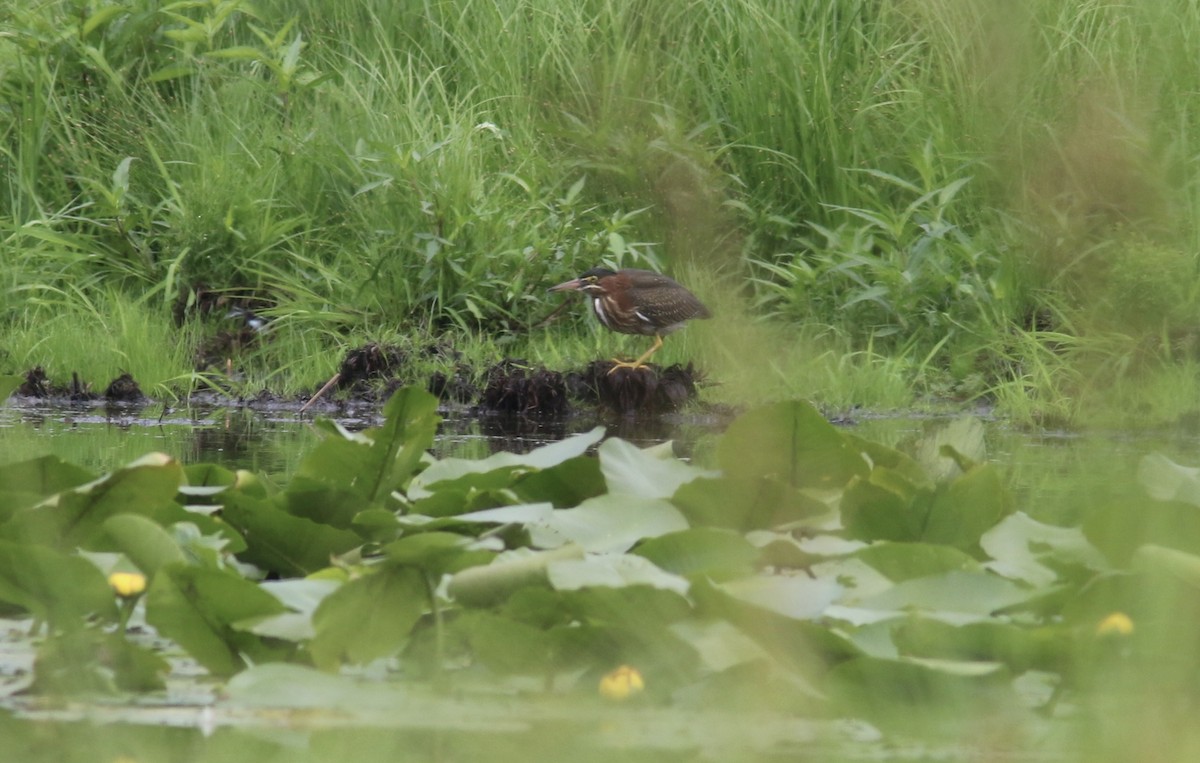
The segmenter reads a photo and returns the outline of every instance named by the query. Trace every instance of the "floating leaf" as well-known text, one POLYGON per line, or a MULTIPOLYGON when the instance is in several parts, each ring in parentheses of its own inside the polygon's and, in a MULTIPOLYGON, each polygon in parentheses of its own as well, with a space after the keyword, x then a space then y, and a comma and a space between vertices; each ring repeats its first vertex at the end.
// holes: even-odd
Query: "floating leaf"
POLYGON ((241 555, 244 560, 272 571, 287 575, 304 575, 327 566, 331 557, 342 554, 362 544, 364 540, 354 532, 322 524, 303 517, 297 517, 277 507, 274 502, 255 498, 234 492, 226 496, 222 516, 227 523, 253 541, 241 555))
POLYGON ((400 489, 416 471, 433 440, 440 417, 436 414, 437 398, 416 387, 406 387, 397 391, 384 406, 384 425, 355 434, 333 426, 337 435, 326 438, 303 459, 288 490, 288 509, 293 513, 340 527, 348 527, 354 516, 371 504, 380 502, 394 490, 400 489))
POLYGON ((688 528, 687 522, 675 507, 664 500, 613 494, 607 494, 586 501, 574 509, 555 510, 546 521, 533 524, 530 528, 535 544, 545 547, 561 545, 563 541, 572 542, 591 552, 625 552, 642 540, 688 528))
POLYGON ((1059 579, 1059 570, 1068 566, 1081 566, 1091 571, 1102 571, 1108 568, 1107 562, 1097 549, 1088 542, 1080 528, 1063 528, 1037 522, 1021 511, 1007 517, 981 537, 980 546, 994 561, 987 563, 988 568, 1006 577, 1022 580, 1036 586, 1047 586, 1059 579))
POLYGON ((794 619, 809 620, 819 617, 841 592, 841 586, 829 579, 815 579, 805 576, 781 576, 759 575, 722 584, 716 587, 726 594, 738 600, 794 619))
POLYGON ((925 543, 906 543, 885 542, 874 544, 854 552, 854 556, 877 570, 894 582, 935 575, 955 570, 979 570, 981 565, 974 558, 957 549, 948 546, 925 543))
POLYGON ((869 466, 857 449, 810 404, 798 401, 768 405, 745 414, 733 422, 718 442, 717 451, 718 461, 726 476, 744 479, 767 477, 795 487, 841 488, 854 476, 866 476, 869 466))
POLYGON ((113 546, 126 556, 146 575, 151 576, 162 566, 173 563, 183 563, 187 561, 187 557, 173 537, 156 522, 139 515, 127 514, 118 514, 107 519, 103 524, 103 531, 113 546))
POLYGON ((879 594, 861 600, 858 604, 860 608, 902 612, 911 610, 927 612, 949 622, 964 623, 985 619, 995 611, 1027 601, 1035 592, 993 574, 984 572, 952 571, 938 575, 907 580, 879 594))
POLYGON ((408 638, 411 630, 427 607, 430 593, 427 589, 424 575, 420 570, 406 567, 387 567, 350 581, 321 601, 312 618, 316 633, 309 647, 315 664, 322 669, 333 670, 343 663, 360 664, 395 653, 408 638))
POLYGON ((549 551, 536 552, 529 549, 520 549, 498 555, 490 564, 467 568, 454 575, 448 583, 447 592, 454 599, 467 606, 488 606, 504 600, 520 589, 532 586, 548 585, 547 569, 550 564, 562 560, 583 558, 584 550, 577 545, 568 545, 549 551))
POLYGON ((1057 671, 1064 667, 1072 645, 1066 628, 1031 628, 998 621, 971 623, 959 626, 928 618, 908 617, 898 623, 891 624, 889 630, 900 652, 905 656, 976 663, 1005 663, 1014 674, 1033 669, 1057 671))
POLYGON ((96 479, 95 475, 80 467, 64 462, 56 456, 48 455, 30 460, 0 466, 0 522, 5 521, 18 511, 34 505, 49 496, 84 484, 96 479))
POLYGON ((753 566, 759 555, 758 549, 749 543, 742 535, 728 531, 710 528, 691 528, 649 539, 640 544, 632 553, 650 560, 658 567, 668 572, 687 577, 702 576, 717 580, 743 576, 753 572, 753 566))
POLYGON ((673 457, 654 457, 649 449, 641 449, 624 440, 614 438, 603 442, 598 451, 601 470, 610 493, 617 493, 653 499, 657 498, 668 499, 683 485, 699 477, 714 475, 673 457))
POLYGON ((921 439, 916 450, 916 460, 935 483, 945 483, 957 478, 977 464, 983 462, 986 457, 983 423, 977 418, 970 415, 956 419, 940 427, 931 434, 921 439))
POLYGON ((865 656, 843 662, 830 671, 824 684, 842 711, 863 715, 876 722, 886 722, 902 719, 907 733, 919 715, 924 723, 935 725, 946 718, 938 718, 937 711, 945 711, 945 717, 951 717, 957 708, 966 707, 991 706, 1002 699, 1016 708, 1018 703, 1011 689, 1011 673, 999 662, 937 662, 906 659, 886 659, 865 656))
POLYGON ((0 541, 0 600, 20 607, 55 628, 77 627, 86 615, 96 614, 112 620, 116 618, 115 597, 101 571, 85 559, 40 546, 0 541))
POLYGON ((1150 497, 1162 501, 1178 501, 1200 507, 1200 468, 1187 467, 1177 464, 1161 454, 1151 454, 1143 457, 1139 462, 1137 479, 1150 497))
POLYGON ((617 588, 636 585, 644 585, 674 592, 680 595, 686 594, 689 587, 687 579, 664 571, 642 557, 625 554, 599 554, 589 555, 583 559, 570 559, 553 561, 547 565, 547 577, 552 587, 560 591, 594 587, 606 587, 617 588))
POLYGON ((165 660, 148 649, 135 645, 117 633, 107 633, 92 628, 53 635, 39 646, 35 663, 36 680, 31 688, 33 692, 50 695, 112 693, 119 691, 157 691, 165 688, 163 677, 171 668, 165 660))
POLYGON ((989 464, 980 464, 972 467, 962 476, 939 488, 930 505, 919 539, 931 543, 941 543, 972 552, 978 550, 980 536, 1013 511, 1013 502, 996 468, 989 464))
MULTIPOLYGON (((778 584, 767 582, 735 586, 732 591, 724 590, 729 586, 716 586, 699 581, 692 585, 690 592, 703 616, 723 618, 754 640, 782 666, 805 676, 820 675, 831 666, 860 655, 862 651, 849 640, 808 618, 822 612, 836 585, 826 581, 809 592, 802 591, 802 584, 782 592, 783 600, 775 600, 773 590, 778 584), (788 612, 802 615, 800 619, 791 616, 788 612)), ((787 589, 785 582, 781 587, 787 589)))
POLYGON ((256 662, 272 657, 257 636, 236 630, 233 624, 252 618, 284 612, 284 607, 277 599, 234 572, 172 563, 161 568, 149 587, 146 597, 146 618, 161 634, 174 640, 202 665, 215 675, 231 675, 246 666, 244 654, 256 662))
POLYGON ((179 486, 183 483, 183 470, 179 463, 165 454, 152 453, 95 481, 60 493, 44 503, 16 514, 0 531, 5 537, 65 548, 85 546, 100 532, 103 521, 117 514, 140 514, 159 519, 181 512, 175 501, 179 486))
POLYGON ((833 510, 829 504, 804 490, 793 488, 779 481, 765 478, 741 479, 727 477, 707 478, 701 477, 682 485, 671 498, 692 525, 737 530, 742 532, 790 525, 829 515, 833 510))
POLYGON ((451 458, 435 461, 413 480, 408 490, 409 499, 414 501, 429 497, 438 490, 471 488, 480 489, 492 489, 510 486, 517 475, 553 468, 580 456, 603 437, 604 427, 597 427, 588 432, 575 435, 560 441, 536 448, 525 454, 500 452, 481 460, 451 458))

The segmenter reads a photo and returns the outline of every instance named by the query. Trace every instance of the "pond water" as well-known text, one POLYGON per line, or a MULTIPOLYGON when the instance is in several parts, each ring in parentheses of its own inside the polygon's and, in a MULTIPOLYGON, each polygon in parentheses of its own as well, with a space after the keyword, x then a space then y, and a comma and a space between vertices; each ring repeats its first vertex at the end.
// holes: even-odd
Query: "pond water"
MULTIPOLYGON (((297 694, 294 681, 283 681, 279 702, 269 707, 239 705, 236 684, 221 688, 202 682, 184 689, 221 698, 216 716, 204 697, 165 697, 136 706, 87 702, 47 705, 18 700, 0 710, 1 760, 208 761, 400 760, 547 760, 570 756, 585 760, 780 760, 888 760, 1063 759, 1061 753, 991 748, 963 749, 956 744, 907 748, 867 727, 838 720, 803 720, 783 714, 705 715, 689 709, 616 707, 587 701, 544 704, 526 695, 460 692, 451 696, 426 689, 381 687, 377 707, 360 703, 371 696, 359 687, 345 694, 347 705, 331 711, 329 702, 345 689, 332 684, 297 694)), ((268 411, 214 406, 173 409, 0 407, 0 464, 51 454, 101 473, 157 450, 189 463, 210 462, 272 475, 288 476, 319 437, 310 420, 290 410, 268 411)), ((995 421, 986 421, 987 455, 1005 471, 1020 509, 1049 523, 1070 524, 1089 505, 1135 491, 1138 460, 1147 453, 1161 453, 1184 465, 1200 465, 1200 433, 1188 430, 1074 433, 1021 431, 995 421)), ((726 421, 701 415, 639 423, 586 416, 553 422, 514 418, 474 418, 462 412, 446 411, 435 455, 481 458, 498 451, 523 451, 603 423, 615 434, 642 446, 673 440, 679 454, 703 462, 726 421)), ((846 425, 865 438, 898 447, 945 423, 948 417, 865 416, 846 425)), ((0 679, 19 670, 31 651, 17 637, 0 640, 0 679)), ((342 420, 354 430, 375 423, 375 412, 366 408, 342 420)), ((15 633, 16 621, 0 621, 0 630, 15 633)), ((1050 738, 1061 731, 1023 729, 1050 738)), ((263 696, 259 686, 248 697, 263 696)))
MULTIPOLYGON (((199 406, 168 409, 158 406, 133 409, 90 406, 75 408, 0 405, 0 464, 51 454, 101 473, 153 452, 160 451, 187 463, 209 462, 286 478, 320 437, 310 418, 291 409, 259 410, 243 407, 199 406)), ((1023 430, 984 418, 989 458, 1006 470, 1021 509, 1046 521, 1069 525, 1082 506, 1134 487, 1139 458, 1147 453, 1161 453, 1184 465, 1200 465, 1200 432, 1190 429, 1072 432, 1023 430)), ((590 415, 551 420, 509 416, 477 417, 464 410, 445 410, 433 455, 479 459, 499 451, 520 452, 602 425, 613 435, 644 447, 671 440, 679 456, 704 461, 712 442, 728 423, 728 417, 698 415, 656 418, 648 421, 590 415)), ((843 425, 865 438, 901 449, 954 416, 867 415, 847 418, 843 425)), ((379 423, 378 407, 362 407, 329 415, 352 431, 379 423)))

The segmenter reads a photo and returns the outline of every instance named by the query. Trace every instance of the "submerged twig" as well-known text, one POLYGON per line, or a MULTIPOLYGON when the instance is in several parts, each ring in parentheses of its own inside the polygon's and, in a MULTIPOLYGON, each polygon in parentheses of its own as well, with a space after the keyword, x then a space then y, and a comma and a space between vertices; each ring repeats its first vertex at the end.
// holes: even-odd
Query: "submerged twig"
POLYGON ((300 409, 298 413, 302 413, 319 399, 332 387, 337 384, 341 377, 341 373, 339 372, 333 375, 300 409))

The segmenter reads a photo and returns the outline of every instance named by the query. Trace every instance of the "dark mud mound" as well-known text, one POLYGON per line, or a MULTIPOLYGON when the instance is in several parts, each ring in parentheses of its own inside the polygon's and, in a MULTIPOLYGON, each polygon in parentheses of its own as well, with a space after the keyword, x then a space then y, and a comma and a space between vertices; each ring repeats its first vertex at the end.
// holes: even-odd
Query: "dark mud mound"
POLYGON ((479 407, 488 412, 546 416, 561 416, 569 410, 567 385, 563 374, 542 368, 533 370, 521 360, 506 359, 489 369, 485 387, 480 397, 479 407))
POLYGON ((470 369, 463 367, 458 367, 451 376, 437 370, 431 374, 426 389, 432 394, 442 400, 463 404, 470 404, 480 397, 480 391, 477 386, 472 383, 470 369))
POLYGON ((25 373, 25 381, 17 388, 17 394, 28 397, 39 398, 52 397, 53 391, 49 378, 41 366, 36 366, 25 373))
POLYGON ((584 370, 572 375, 570 383, 573 395, 582 401, 594 403, 612 411, 628 416, 642 413, 651 415, 671 412, 679 409, 696 395, 696 384, 703 377, 689 364, 685 367, 678 364, 660 370, 657 366, 649 365, 636 369, 620 367, 615 369, 612 360, 597 360, 588 365, 584 370))
POLYGON ((57 385, 52 383, 44 370, 41 366, 36 366, 25 373, 25 380, 16 391, 18 395, 40 399, 64 399, 74 402, 95 400, 99 396, 92 391, 89 384, 82 381, 76 373, 72 372, 72 379, 70 385, 57 385))
POLYGON ((138 384, 129 373, 123 373, 108 385, 104 393, 104 397, 107 401, 117 403, 137 403, 145 401, 145 397, 138 384))
POLYGON ((341 389, 352 389, 363 386, 374 380, 391 378, 397 374, 406 362, 407 356, 403 349, 392 345, 383 345, 372 342, 348 352, 339 369, 337 387, 341 389))

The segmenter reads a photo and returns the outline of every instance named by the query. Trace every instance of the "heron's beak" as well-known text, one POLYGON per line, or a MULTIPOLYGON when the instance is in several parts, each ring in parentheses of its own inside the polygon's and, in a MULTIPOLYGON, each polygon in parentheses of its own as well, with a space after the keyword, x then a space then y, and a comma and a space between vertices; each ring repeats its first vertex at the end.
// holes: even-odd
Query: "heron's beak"
POLYGON ((559 284, 549 288, 548 292, 556 292, 573 290, 577 291, 582 288, 582 281, 577 278, 559 284))

